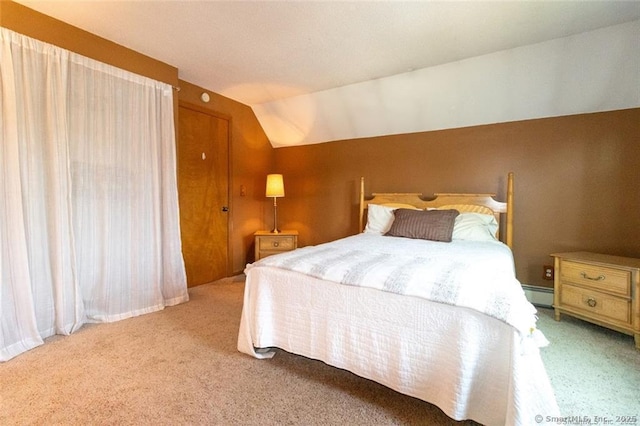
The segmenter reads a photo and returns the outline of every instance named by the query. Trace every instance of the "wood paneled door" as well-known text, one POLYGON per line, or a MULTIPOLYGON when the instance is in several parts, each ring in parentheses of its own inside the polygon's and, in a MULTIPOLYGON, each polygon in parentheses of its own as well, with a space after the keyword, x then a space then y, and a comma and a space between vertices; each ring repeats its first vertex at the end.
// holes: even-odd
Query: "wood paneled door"
POLYGON ((178 186, 182 243, 182 248, 189 287, 210 282, 227 276, 229 268, 228 240, 229 180, 229 119, 195 106, 180 102, 179 109, 177 154, 178 162, 178 186))

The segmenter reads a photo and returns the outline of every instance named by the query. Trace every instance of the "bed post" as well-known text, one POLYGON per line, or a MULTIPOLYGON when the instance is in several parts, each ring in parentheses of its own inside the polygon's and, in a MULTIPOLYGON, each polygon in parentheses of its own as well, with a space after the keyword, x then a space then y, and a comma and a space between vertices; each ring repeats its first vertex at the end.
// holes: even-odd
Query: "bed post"
POLYGON ((364 208, 364 177, 361 177, 360 180, 359 209, 359 228, 358 233, 360 233, 364 230, 363 226, 364 226, 363 222, 364 208))
POLYGON ((514 188, 514 181, 513 183, 514 175, 513 171, 508 173, 507 190, 507 201, 506 224, 506 244, 513 250, 513 210, 514 188))

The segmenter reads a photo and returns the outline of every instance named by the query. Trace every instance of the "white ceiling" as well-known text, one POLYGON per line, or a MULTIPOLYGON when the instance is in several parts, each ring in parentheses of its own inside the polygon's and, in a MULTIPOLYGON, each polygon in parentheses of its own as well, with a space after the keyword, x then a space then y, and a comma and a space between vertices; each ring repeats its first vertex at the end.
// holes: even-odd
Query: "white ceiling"
POLYGON ((640 2, 636 1, 512 1, 412 1, 408 2, 386 1, 318 2, 294 1, 111 1, 17 0, 24 5, 177 67, 180 78, 249 105, 351 84, 561 37, 640 18, 640 2))
POLYGON ((24 5, 177 67, 182 79, 251 106, 368 81, 580 33, 621 23, 640 19, 640 1, 355 1, 347 2, 325 1, 110 1, 16 0, 24 5))

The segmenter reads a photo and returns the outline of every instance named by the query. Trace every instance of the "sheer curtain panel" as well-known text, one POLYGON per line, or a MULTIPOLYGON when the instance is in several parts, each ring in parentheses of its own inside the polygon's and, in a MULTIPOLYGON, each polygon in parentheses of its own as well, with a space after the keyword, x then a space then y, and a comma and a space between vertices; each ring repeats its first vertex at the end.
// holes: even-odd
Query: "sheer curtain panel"
POLYGON ((169 85, 126 72, 0 27, 0 132, 2 139, 0 150, 0 278, 0 360, 7 360, 42 343, 43 339, 54 334, 70 334, 87 322, 113 321, 153 311, 188 300, 185 271, 181 253, 177 196, 172 89, 169 85))

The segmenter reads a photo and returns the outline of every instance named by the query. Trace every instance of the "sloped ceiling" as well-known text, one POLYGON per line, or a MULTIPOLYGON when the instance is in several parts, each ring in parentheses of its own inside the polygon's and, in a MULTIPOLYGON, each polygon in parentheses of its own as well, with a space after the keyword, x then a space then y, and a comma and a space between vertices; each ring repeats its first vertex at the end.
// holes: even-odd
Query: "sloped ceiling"
POLYGON ((633 86, 640 87, 638 42, 640 35, 640 1, 408 1, 316 1, 50 1, 17 0, 21 4, 177 67, 182 79, 251 106, 274 146, 286 146, 418 131, 602 109, 639 106, 640 95, 633 86), (574 80, 565 74, 581 74, 586 60, 590 68, 599 68, 603 61, 610 63, 609 76, 593 70, 578 78, 581 83, 571 91, 561 90, 534 103, 533 111, 520 111, 520 102, 552 83, 570 84, 574 80), (598 101, 588 99, 568 108, 549 98, 582 93, 593 78, 620 81, 613 92, 603 93, 598 101), (552 68, 540 67, 540 61, 552 68), (503 113, 514 108, 516 113, 503 113))

